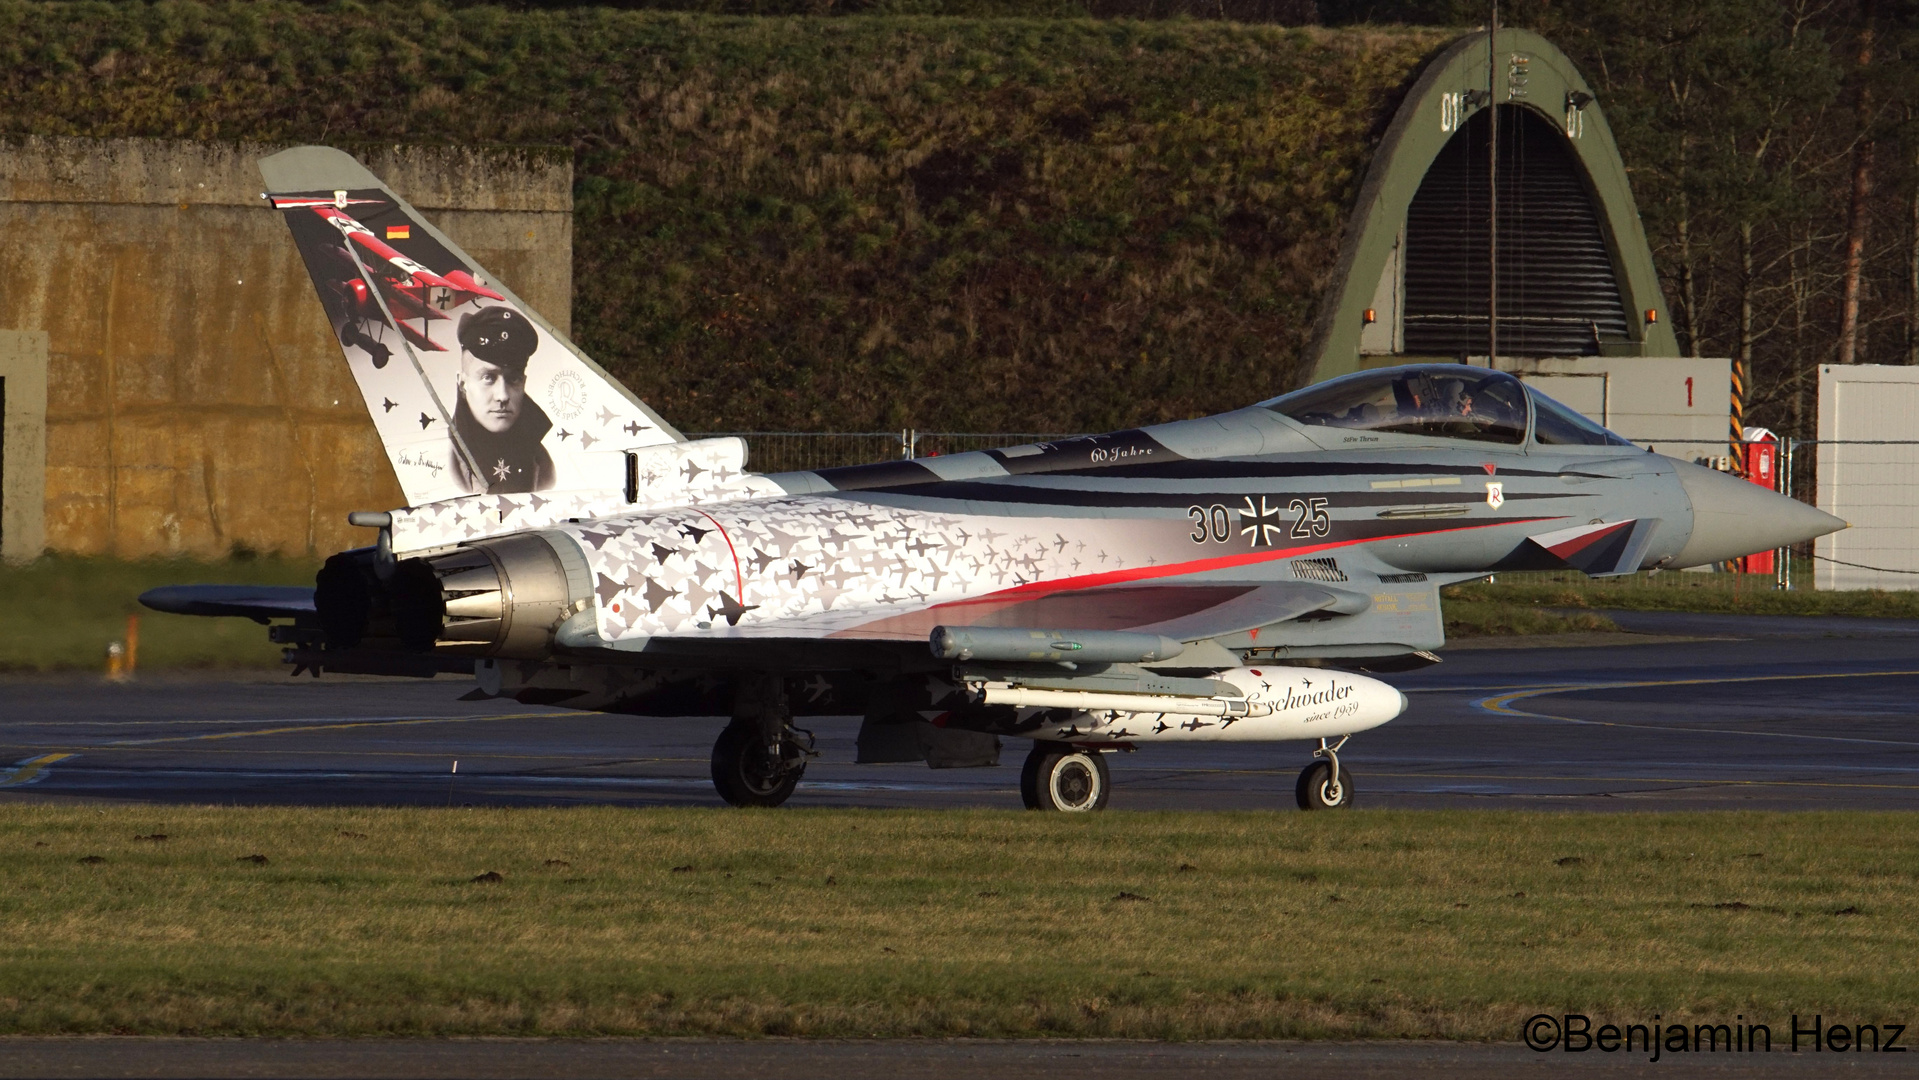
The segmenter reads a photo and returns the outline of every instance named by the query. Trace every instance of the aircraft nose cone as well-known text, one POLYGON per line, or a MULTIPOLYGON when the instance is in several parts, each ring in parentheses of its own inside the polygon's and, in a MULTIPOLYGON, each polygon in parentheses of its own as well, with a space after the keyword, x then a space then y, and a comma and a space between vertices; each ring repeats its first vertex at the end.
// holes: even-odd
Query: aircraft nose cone
POLYGON ((1674 568, 1708 564, 1805 541, 1848 527, 1846 522, 1823 511, 1730 474, 1684 462, 1675 462, 1678 476, 1693 509, 1692 533, 1673 563, 1674 568))

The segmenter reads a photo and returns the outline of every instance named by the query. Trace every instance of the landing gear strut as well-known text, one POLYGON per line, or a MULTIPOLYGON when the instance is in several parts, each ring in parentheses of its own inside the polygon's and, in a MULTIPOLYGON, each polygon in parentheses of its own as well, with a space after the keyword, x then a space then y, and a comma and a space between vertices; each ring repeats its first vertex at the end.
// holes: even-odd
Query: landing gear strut
POLYGON ((1353 804, 1354 790, 1350 774, 1338 764, 1337 751, 1346 744, 1347 738, 1343 736, 1336 744, 1329 744, 1328 740, 1321 739, 1313 757, 1326 759, 1313 762, 1302 771, 1296 785, 1296 799, 1301 810, 1348 808, 1353 804))
POLYGON ((735 806, 775 807, 787 801, 801 778, 809 758, 814 755, 812 733, 793 727, 783 680, 770 677, 741 682, 736 691, 733 719, 715 742, 711 760, 712 779, 721 798, 735 806))
POLYGON ((1064 743, 1040 741, 1035 743, 1024 764, 1021 776, 1021 794, 1027 809, 1072 812, 1089 812, 1105 809, 1111 790, 1110 773, 1103 753, 1097 750, 1083 749, 1064 743))

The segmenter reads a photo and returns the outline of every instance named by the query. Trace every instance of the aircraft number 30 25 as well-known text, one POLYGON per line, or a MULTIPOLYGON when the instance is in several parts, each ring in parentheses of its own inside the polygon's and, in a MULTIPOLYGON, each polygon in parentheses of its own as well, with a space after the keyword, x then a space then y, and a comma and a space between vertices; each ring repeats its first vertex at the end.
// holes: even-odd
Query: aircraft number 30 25
POLYGON ((1197 544, 1228 542, 1233 532, 1232 514, 1238 513, 1241 535, 1249 537, 1254 547, 1272 545, 1282 533, 1293 539, 1308 539, 1330 535, 1332 523, 1326 498, 1293 498, 1284 512, 1293 516, 1289 527, 1279 507, 1263 496, 1256 507, 1248 496, 1242 509, 1231 510, 1223 504, 1193 505, 1186 509, 1194 528, 1188 539, 1197 544))

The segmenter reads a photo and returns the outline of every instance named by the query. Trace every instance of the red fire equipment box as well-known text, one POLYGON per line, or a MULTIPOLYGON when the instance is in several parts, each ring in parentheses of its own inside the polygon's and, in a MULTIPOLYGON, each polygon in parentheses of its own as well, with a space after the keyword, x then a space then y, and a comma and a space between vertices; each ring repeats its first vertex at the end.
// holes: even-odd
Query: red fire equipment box
MULTIPOLYGON (((1771 490, 1778 490, 1778 437, 1766 428, 1748 427, 1744 429, 1745 438, 1744 455, 1745 476, 1752 482, 1771 490)), ((1775 552, 1768 551, 1748 555, 1742 560, 1745 573, 1775 573, 1775 552)))

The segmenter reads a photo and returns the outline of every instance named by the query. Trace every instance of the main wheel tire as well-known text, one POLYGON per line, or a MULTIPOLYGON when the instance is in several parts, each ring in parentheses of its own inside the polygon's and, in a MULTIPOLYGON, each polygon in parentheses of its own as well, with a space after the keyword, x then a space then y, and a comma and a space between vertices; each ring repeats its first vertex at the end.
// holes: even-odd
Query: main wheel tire
POLYGON ((1332 766, 1324 761, 1315 761, 1302 771, 1296 785, 1296 799, 1301 810, 1351 808, 1355 793, 1350 773, 1343 767, 1339 769, 1337 786, 1332 783, 1332 766))
POLYGON ((1069 812, 1091 812, 1104 809, 1110 797, 1111 785, 1110 772, 1103 753, 1060 744, 1038 743, 1028 756, 1022 770, 1021 787, 1023 800, 1028 809, 1069 812))
POLYGON ((1039 769, 1047 754, 1067 748, 1062 744, 1036 742, 1022 764, 1020 779, 1020 788, 1023 805, 1027 810, 1038 810, 1043 808, 1040 793, 1039 769))
POLYGON ((805 760, 798 747, 783 740, 780 746, 785 762, 771 762, 758 722, 736 722, 723 729, 714 746, 711 759, 711 771, 715 787, 724 800, 734 806, 775 807, 784 803, 791 795, 804 772, 805 760))

